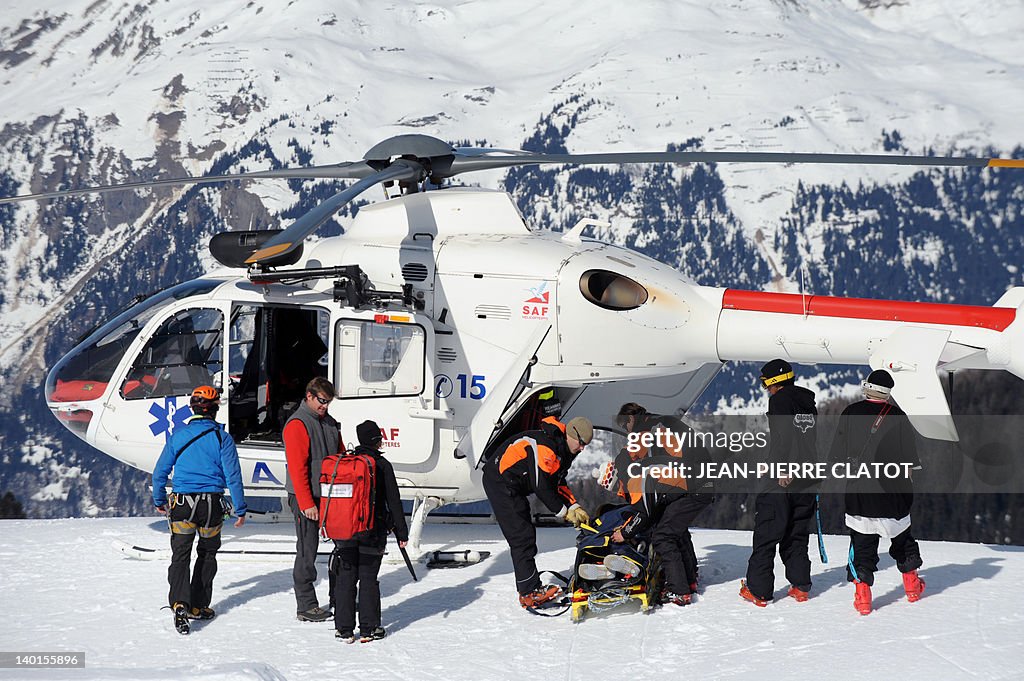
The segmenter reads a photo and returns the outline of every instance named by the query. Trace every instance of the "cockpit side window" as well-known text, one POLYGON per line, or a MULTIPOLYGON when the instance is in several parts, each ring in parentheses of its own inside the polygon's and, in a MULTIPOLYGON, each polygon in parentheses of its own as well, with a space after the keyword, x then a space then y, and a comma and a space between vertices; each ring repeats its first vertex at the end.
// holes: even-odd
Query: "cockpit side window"
POLYGON ((620 274, 605 270, 587 270, 580 278, 580 290, 584 297, 594 304, 605 309, 620 311, 630 310, 640 307, 648 300, 648 291, 642 285, 631 279, 620 274))
POLYGON ((118 314, 112 319, 90 333, 51 370, 47 377, 45 390, 46 400, 54 402, 64 402, 95 399, 103 395, 113 374, 126 352, 147 322, 171 303, 187 297, 206 294, 222 284, 223 280, 211 279, 197 279, 177 285, 154 295, 118 314))
POLYGON ((143 399, 159 397, 188 395, 195 386, 215 383, 215 375, 222 371, 223 316, 218 309, 192 308, 176 312, 164 321, 149 340, 135 361, 121 389, 124 399, 143 399))

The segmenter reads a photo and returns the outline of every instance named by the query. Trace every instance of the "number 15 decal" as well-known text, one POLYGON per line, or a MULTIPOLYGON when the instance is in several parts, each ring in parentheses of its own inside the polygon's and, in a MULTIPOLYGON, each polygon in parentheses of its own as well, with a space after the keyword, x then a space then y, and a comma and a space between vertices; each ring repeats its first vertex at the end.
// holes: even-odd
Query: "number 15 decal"
POLYGON ((460 398, 468 398, 476 400, 483 399, 487 391, 484 383, 486 379, 484 375, 472 375, 471 377, 466 374, 460 374, 456 376, 459 386, 460 398))

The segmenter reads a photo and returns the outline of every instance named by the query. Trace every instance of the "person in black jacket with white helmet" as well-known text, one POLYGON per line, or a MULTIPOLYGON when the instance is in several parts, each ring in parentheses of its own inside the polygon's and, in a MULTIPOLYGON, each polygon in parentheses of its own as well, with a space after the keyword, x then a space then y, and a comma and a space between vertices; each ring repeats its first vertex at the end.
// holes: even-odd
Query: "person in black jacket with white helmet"
POLYGON ((895 382, 886 370, 874 370, 862 385, 864 400, 849 405, 842 413, 830 454, 832 463, 845 463, 854 468, 864 464, 887 464, 904 473, 890 477, 880 475, 848 479, 845 496, 845 519, 851 538, 848 566, 848 580, 856 583, 854 608, 864 616, 872 610, 871 588, 878 563, 879 540, 884 537, 890 540, 889 552, 902 575, 905 592, 910 603, 920 599, 926 584, 916 572, 923 565, 918 542, 912 537, 910 512, 913 501, 913 486, 909 471, 920 468, 914 431, 905 413, 889 396, 895 382))

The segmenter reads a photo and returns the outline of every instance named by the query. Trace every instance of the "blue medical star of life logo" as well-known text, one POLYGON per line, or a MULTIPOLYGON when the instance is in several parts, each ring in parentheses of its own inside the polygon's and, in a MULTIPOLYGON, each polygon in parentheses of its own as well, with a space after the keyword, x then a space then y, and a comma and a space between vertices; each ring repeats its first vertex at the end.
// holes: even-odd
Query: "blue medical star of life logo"
POLYGON ((185 422, 192 414, 190 407, 186 406, 178 407, 174 397, 165 397, 163 406, 156 402, 151 405, 149 412, 156 420, 148 426, 153 435, 158 436, 163 432, 165 443, 177 427, 183 426, 185 422))

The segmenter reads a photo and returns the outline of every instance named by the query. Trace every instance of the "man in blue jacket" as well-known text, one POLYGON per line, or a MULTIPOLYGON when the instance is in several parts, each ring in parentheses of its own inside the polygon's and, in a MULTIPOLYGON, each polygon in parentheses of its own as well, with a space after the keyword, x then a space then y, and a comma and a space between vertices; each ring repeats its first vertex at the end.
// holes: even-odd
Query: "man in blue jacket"
POLYGON ((189 619, 211 620, 215 614, 209 606, 212 599, 212 583, 217 571, 216 554, 221 544, 221 531, 228 506, 223 500, 223 491, 227 486, 238 517, 234 527, 241 527, 245 521, 246 507, 239 461, 234 441, 221 424, 214 420, 219 407, 219 393, 216 388, 204 385, 196 388, 191 395, 190 406, 193 414, 168 440, 153 472, 153 503, 159 513, 170 515, 172 559, 168 571, 169 601, 177 631, 184 635, 190 632, 189 619), (199 535, 196 562, 190 583, 189 574, 192 545, 197 531, 199 535), (173 468, 174 473, 169 504, 166 492, 166 484, 173 468))

